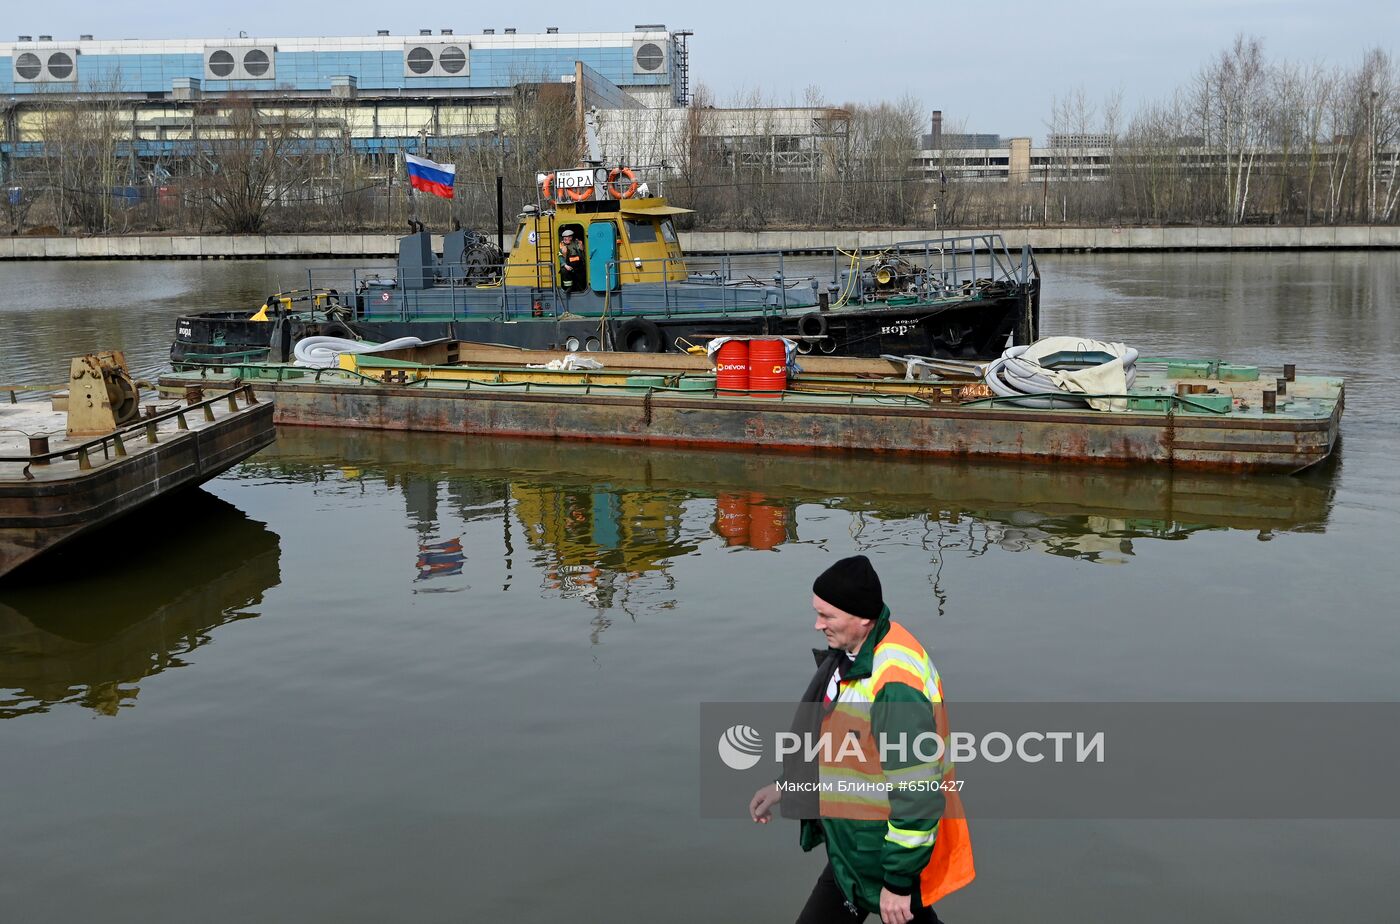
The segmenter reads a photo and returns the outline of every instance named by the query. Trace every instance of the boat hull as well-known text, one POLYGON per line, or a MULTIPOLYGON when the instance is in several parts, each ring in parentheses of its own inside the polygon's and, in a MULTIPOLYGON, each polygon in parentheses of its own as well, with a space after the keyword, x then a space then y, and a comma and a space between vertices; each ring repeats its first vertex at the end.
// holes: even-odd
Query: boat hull
POLYGON ((592 440, 753 450, 840 451, 1108 465, 1163 465, 1178 469, 1294 473, 1323 461, 1336 446, 1343 404, 1339 380, 1323 380, 1318 387, 1331 393, 1327 411, 1309 419, 1162 412, 1112 413, 1083 410, 1023 410, 990 405, 940 404, 891 396, 784 395, 780 397, 697 395, 651 389, 570 391, 544 386, 481 383, 478 387, 438 388, 324 380, 311 375, 258 386, 275 391, 278 424, 592 440))
POLYGON ((344 322, 291 316, 279 324, 250 320, 247 312, 210 312, 178 317, 170 358, 176 366, 284 358, 297 340, 313 335, 354 336, 379 343, 411 335, 425 341, 444 339, 496 343, 532 349, 600 350, 617 348, 648 352, 683 352, 687 346, 725 335, 783 335, 799 340, 803 352, 840 356, 873 357, 888 354, 987 360, 1000 354, 1029 309, 1032 293, 1016 292, 998 296, 957 300, 940 304, 887 306, 882 303, 823 311, 817 308, 780 314, 744 312, 716 315, 703 314, 535 317, 361 318, 344 322))
POLYGON ((42 468, 31 465, 32 479, 20 476, 0 478, 0 577, 82 534, 113 521, 159 497, 207 481, 271 444, 275 438, 272 404, 260 401, 232 411, 220 410, 213 422, 204 421, 199 414, 189 414, 188 429, 175 429, 173 424, 160 432, 154 444, 139 436, 125 440, 126 455, 95 459, 89 469, 80 468, 77 462, 63 461, 42 468))

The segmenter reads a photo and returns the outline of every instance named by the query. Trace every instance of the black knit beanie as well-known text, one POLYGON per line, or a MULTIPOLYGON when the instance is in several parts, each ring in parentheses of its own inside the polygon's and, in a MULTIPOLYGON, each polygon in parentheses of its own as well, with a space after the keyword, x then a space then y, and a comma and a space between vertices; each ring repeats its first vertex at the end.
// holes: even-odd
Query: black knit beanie
POLYGON ((839 560, 818 576, 813 585, 814 594, 827 603, 854 616, 873 620, 879 617, 884 607, 880 581, 869 559, 863 554, 839 560))

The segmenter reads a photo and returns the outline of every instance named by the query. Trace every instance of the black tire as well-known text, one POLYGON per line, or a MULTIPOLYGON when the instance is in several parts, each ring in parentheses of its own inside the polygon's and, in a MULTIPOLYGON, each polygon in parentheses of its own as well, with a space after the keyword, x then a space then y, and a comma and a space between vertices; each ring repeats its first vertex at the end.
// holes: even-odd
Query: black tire
POLYGON ((353 340, 359 339, 351 329, 343 323, 336 321, 321 325, 320 336, 335 337, 353 340))
POLYGON ((819 312, 811 312, 802 316, 798 320, 798 333, 805 337, 818 337, 826 334, 827 328, 827 319, 825 315, 819 312))
POLYGON ((655 323, 643 318, 632 318, 624 323, 619 332, 619 348, 624 351, 644 353, 658 353, 663 351, 664 343, 661 330, 655 323))

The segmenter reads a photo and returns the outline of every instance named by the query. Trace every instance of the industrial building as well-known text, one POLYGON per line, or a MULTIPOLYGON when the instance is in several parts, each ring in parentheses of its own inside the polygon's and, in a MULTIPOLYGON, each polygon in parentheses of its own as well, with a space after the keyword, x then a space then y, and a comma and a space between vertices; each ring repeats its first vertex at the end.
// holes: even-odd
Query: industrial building
POLYGON ((523 34, 512 28, 488 28, 469 35, 450 29, 421 29, 419 34, 308 38, 219 38, 167 40, 99 40, 88 34, 75 39, 22 35, 0 49, 0 176, 10 176, 16 160, 41 155, 50 112, 69 103, 88 102, 121 109, 126 155, 149 162, 178 157, 199 139, 218 135, 221 104, 234 99, 255 101, 264 112, 278 112, 305 125, 307 136, 348 141, 356 151, 373 154, 413 149, 421 141, 500 128, 500 105, 521 85, 561 87, 574 93, 580 104, 608 109, 685 107, 689 101, 688 31, 668 31, 664 25, 638 25, 625 32, 523 34))

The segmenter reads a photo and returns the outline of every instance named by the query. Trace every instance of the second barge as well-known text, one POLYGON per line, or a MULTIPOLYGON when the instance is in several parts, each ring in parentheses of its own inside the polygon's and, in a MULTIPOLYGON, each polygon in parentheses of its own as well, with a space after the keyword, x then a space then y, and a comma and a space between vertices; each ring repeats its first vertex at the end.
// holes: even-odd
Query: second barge
POLYGON ((157 402, 141 395, 128 375, 121 352, 91 354, 72 360, 68 393, 55 398, 52 405, 34 400, 0 406, 0 577, 81 534, 108 523, 171 491, 201 484, 273 443, 275 436, 272 405, 258 400, 251 386, 239 384, 207 392, 195 388, 178 401, 157 402))
POLYGON ((578 439, 691 446, 810 451, 865 451, 950 457, 1012 459, 1107 465, 1150 464, 1197 470, 1298 472, 1324 460, 1337 444, 1345 385, 1339 377, 1311 376, 1261 380, 1257 368, 1186 360, 1142 360, 1122 412, 1069 408, 1029 409, 989 396, 969 377, 906 378, 904 365, 889 360, 803 357, 804 371, 782 391, 755 395, 718 392, 709 360, 699 356, 606 357, 620 366, 583 372, 535 368, 565 354, 456 343, 438 343, 382 356, 342 355, 341 367, 321 370, 266 363, 206 367, 163 377, 166 387, 253 381, 276 397, 276 419, 280 424, 578 439))

